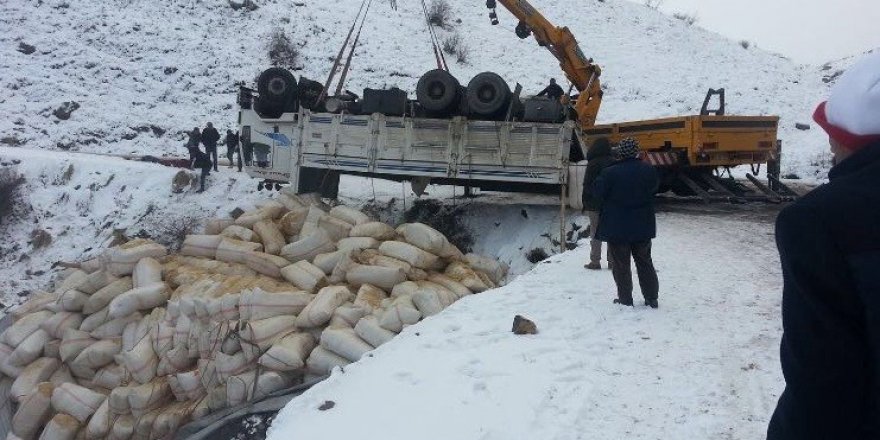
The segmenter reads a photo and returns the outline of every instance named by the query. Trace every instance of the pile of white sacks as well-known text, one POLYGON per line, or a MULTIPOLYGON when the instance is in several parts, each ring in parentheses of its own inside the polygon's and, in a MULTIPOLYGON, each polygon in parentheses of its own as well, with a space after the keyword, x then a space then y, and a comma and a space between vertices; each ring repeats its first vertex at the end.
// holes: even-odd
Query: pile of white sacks
POLYGON ((490 258, 463 254, 439 232, 421 223, 404 224, 396 228, 372 220, 360 211, 344 206, 329 207, 316 198, 283 193, 234 219, 212 219, 205 225, 204 235, 188 235, 179 255, 169 255, 165 247, 147 240, 135 240, 114 248, 70 271, 52 292, 39 292, 12 313, 16 322, 0 336, 0 390, 9 390, 9 399, 18 404, 8 439, 168 439, 180 425, 218 410, 259 398, 355 361, 424 317, 434 315, 466 295, 490 289, 504 282, 507 267, 490 258))

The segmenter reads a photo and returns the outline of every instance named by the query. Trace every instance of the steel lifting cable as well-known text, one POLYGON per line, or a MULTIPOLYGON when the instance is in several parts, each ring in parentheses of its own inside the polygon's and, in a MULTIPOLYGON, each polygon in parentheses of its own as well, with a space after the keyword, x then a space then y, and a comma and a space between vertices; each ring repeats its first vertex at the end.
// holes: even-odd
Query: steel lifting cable
POLYGON ((354 41, 353 42, 338 84, 335 92, 336 96, 341 94, 344 86, 357 45, 369 11, 373 0, 369 0, 359 28, 354 41))
POLYGON ((439 46, 439 41, 430 22, 429 13, 425 0, 421 0, 421 3, 426 24, 437 64, 438 69, 449 71, 442 51, 439 46))
POLYGON ((319 96, 316 102, 319 102, 325 98, 329 89, 330 85, 335 77, 337 71, 340 64, 346 48, 357 25, 358 19, 359 19, 364 8, 367 4, 368 0, 363 0, 355 19, 341 48, 335 59, 329 75, 319 96))

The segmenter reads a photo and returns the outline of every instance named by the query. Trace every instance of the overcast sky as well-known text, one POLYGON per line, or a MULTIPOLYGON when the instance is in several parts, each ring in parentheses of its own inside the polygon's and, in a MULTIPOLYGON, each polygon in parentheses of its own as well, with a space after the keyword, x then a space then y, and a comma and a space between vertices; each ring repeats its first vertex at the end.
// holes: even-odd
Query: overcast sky
MULTIPOLYGON (((798 62, 817 64, 861 53, 870 49, 880 47, 880 0, 663 0, 660 9, 669 14, 676 12, 696 13, 699 19, 698 25, 736 40, 749 39, 764 49, 780 53, 798 62)), ((631 0, 643 4, 645 0, 631 0)))

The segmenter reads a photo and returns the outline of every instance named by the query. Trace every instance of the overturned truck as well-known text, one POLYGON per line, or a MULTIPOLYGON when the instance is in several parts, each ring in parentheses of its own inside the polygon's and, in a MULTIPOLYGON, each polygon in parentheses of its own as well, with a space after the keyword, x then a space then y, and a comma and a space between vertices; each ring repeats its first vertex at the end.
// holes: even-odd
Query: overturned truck
POLYGON ((558 102, 540 98, 521 99, 500 76, 488 71, 478 75, 465 87, 446 71, 432 70, 420 79, 414 100, 401 90, 365 90, 362 98, 351 93, 316 101, 321 92, 320 84, 301 78, 299 85, 291 73, 272 67, 259 76, 256 89, 241 87, 238 100, 240 108, 238 120, 243 148, 252 159, 246 171, 262 181, 260 187, 276 187, 290 182, 297 192, 321 191, 326 197, 336 197, 339 173, 413 182, 416 193, 429 182, 493 191, 568 194, 569 204, 579 208, 580 188, 574 185, 579 168, 585 167, 586 148, 596 137, 608 137, 615 141, 627 136, 638 139, 645 151, 642 159, 661 170, 663 192, 702 196, 719 191, 727 198, 745 196, 743 184, 715 177, 714 171, 742 165, 757 167, 767 163, 770 186, 757 183, 760 197, 781 198, 770 189, 778 183, 780 146, 777 137, 778 117, 742 116, 701 115, 593 126, 582 130, 570 110, 558 102))

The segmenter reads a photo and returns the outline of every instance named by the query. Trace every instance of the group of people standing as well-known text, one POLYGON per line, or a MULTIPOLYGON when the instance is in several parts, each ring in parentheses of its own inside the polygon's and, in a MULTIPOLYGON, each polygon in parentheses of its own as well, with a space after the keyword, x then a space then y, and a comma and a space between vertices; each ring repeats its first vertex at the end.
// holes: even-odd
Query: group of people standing
POLYGON ((582 197, 584 209, 590 220, 591 245, 590 262, 583 267, 593 270, 601 270, 602 241, 607 243, 607 260, 617 287, 617 296, 614 303, 633 307, 631 261, 634 260, 646 306, 657 309, 659 284, 651 255, 651 241, 656 235, 656 224, 653 200, 659 185, 659 176, 654 168, 641 160, 641 151, 638 142, 631 138, 622 139, 615 147, 608 138, 599 138, 589 147, 582 197))
MULTIPOLYGON (((198 126, 188 133, 188 137, 186 145, 189 155, 189 169, 199 168, 201 172, 199 192, 203 192, 206 178, 210 175, 211 170, 218 172, 218 154, 217 150, 220 139, 220 134, 210 121, 205 128, 200 130, 198 126), (199 148, 200 144, 204 146, 204 152, 199 148)), ((226 148, 226 157, 229 162, 229 168, 233 168, 233 159, 236 152, 238 152, 238 171, 242 171, 243 164, 250 165, 250 155, 246 154, 244 158, 240 147, 241 143, 239 134, 229 129, 226 134, 224 141, 226 148)))

